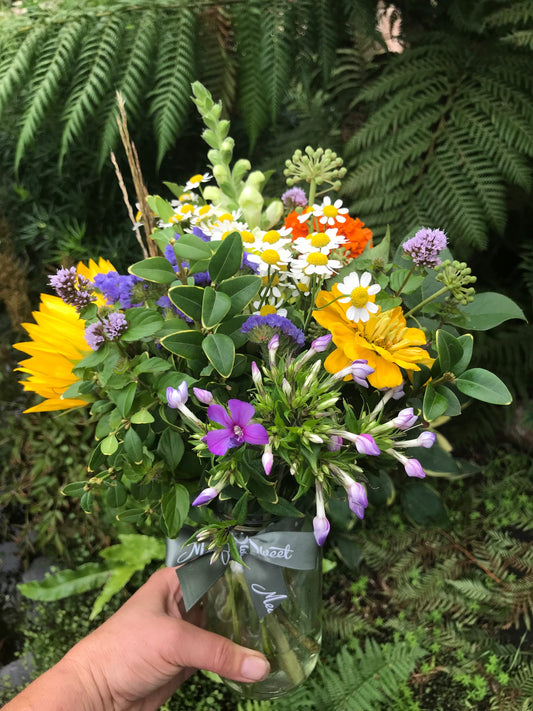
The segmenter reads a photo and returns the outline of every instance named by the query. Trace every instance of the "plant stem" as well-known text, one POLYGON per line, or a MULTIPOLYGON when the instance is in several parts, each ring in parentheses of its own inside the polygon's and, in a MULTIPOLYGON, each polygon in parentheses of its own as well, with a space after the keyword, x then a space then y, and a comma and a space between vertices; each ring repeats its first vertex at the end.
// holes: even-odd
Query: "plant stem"
POLYGON ((433 294, 422 301, 405 314, 405 319, 411 316, 419 310, 424 306, 440 296, 444 294, 449 290, 447 286, 445 286, 433 294))

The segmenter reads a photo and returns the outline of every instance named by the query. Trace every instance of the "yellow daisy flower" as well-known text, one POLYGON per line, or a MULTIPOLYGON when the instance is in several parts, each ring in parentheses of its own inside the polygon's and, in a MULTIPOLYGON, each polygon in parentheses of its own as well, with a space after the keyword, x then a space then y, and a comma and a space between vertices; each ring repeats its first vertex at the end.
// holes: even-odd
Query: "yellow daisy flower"
POLYGON ((312 313, 318 323, 331 332, 336 349, 325 360, 324 367, 328 372, 337 373, 356 359, 365 359, 374 370, 368 377, 368 382, 377 389, 397 387, 404 379, 401 369, 412 371, 420 370, 419 364, 431 366, 433 360, 422 346, 426 344, 426 336, 421 329, 407 327, 401 307, 396 308, 370 315, 368 321, 355 322, 348 318, 347 313, 349 306, 334 300, 343 295, 334 284, 332 292, 320 291, 315 304, 320 308, 312 313))
MULTIPOLYGON (((14 344, 14 347, 31 357, 22 361, 17 369, 28 376, 25 380, 20 381, 26 391, 34 392, 44 398, 44 402, 28 409, 24 412, 56 411, 86 405, 86 401, 76 398, 62 398, 62 394, 79 379, 72 373, 74 365, 92 351, 84 339, 85 323, 73 306, 66 304, 57 296, 42 294, 39 310, 32 313, 36 323, 22 324, 30 337, 31 341, 14 344)), ((91 281, 97 273, 105 273, 115 270, 112 264, 101 258, 98 263, 90 260, 88 267, 80 262, 77 266, 77 272, 91 281)), ((105 305, 105 298, 98 295, 96 304, 105 305)))

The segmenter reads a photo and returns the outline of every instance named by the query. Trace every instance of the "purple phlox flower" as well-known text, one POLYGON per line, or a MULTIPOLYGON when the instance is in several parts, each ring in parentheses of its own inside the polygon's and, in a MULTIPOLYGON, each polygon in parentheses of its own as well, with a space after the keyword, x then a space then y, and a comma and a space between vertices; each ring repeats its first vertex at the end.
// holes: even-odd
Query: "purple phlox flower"
POLYGON ((291 322, 288 318, 273 314, 269 314, 264 316, 258 315, 252 315, 245 321, 241 328, 241 332, 249 334, 249 338, 252 342, 259 343, 268 343, 276 333, 280 337, 285 337, 285 341, 292 346, 302 347, 305 342, 305 334, 291 322))
POLYGON ((321 336, 312 341, 311 346, 311 350, 314 353, 321 353, 325 351, 328 347, 332 339, 332 334, 327 334, 322 336, 321 336))
POLYGON ((105 337, 103 331, 103 327, 100 322, 96 322, 86 327, 84 335, 86 341, 90 348, 95 351, 98 350, 99 346, 105 341, 105 337))
POLYGON ((369 434, 361 434, 359 435, 355 435, 355 445, 357 450, 360 454, 364 454, 372 456, 380 456, 380 451, 373 437, 369 434))
POLYGON ((447 239, 446 234, 440 229, 422 228, 412 238, 408 240, 402 245, 405 253, 411 257, 416 266, 427 267, 436 267, 442 262, 438 254, 447 247, 447 239))
POLYGON ((103 331, 107 338, 112 341, 118 339, 128 328, 126 317, 123 313, 117 312, 111 312, 104 318, 103 325, 103 331))
POLYGON ((192 503, 192 506, 200 506, 205 504, 217 497, 220 492, 216 487, 209 487, 201 491, 200 494, 196 497, 192 503))
POLYGON ((121 275, 114 271, 109 271, 111 272, 96 274, 93 280, 94 284, 104 296, 108 305, 118 305, 124 309, 130 308, 133 306, 139 306, 142 302, 133 303, 134 291, 135 284, 143 283, 142 279, 133 275, 121 275))
POLYGON ((292 187, 283 193, 281 197, 284 207, 290 210, 293 210, 297 207, 307 207, 307 198, 306 194, 302 188, 296 187, 292 187))
POLYGON ((433 432, 428 430, 424 430, 417 439, 417 446, 425 448, 431 448, 434 444, 436 440, 436 434, 433 432))
POLYGON ((235 399, 228 400, 229 415, 224 407, 218 404, 210 404, 207 410, 207 414, 210 420, 223 426, 222 429, 210 430, 206 436, 207 445, 211 453, 218 456, 223 456, 230 448, 238 446, 244 443, 264 445, 269 442, 268 434, 264 426, 258 423, 249 423, 255 413, 255 409, 251 404, 235 399))
POLYGON ((171 386, 167 387, 166 394, 167 402, 170 407, 174 409, 180 409, 186 402, 188 398, 188 387, 185 380, 180 383, 177 389, 172 387, 171 386))
POLYGON ((315 539, 318 545, 322 546, 325 542, 330 530, 330 524, 325 514, 325 509, 322 484, 318 481, 316 481, 316 515, 313 520, 313 527, 315 539))
POLYGON ((398 414, 391 422, 394 426, 394 427, 403 431, 408 429, 414 426, 418 420, 418 416, 414 414, 413 407, 402 409, 398 414))
POLYGON ((214 398, 211 392, 207 390, 193 387, 193 392, 198 401, 205 405, 209 405, 214 402, 214 398))
POLYGON ((374 372, 374 368, 368 365, 368 360, 359 359, 354 361, 351 366, 352 370, 351 371, 353 379, 356 383, 368 389, 367 377, 374 372))
POLYGON ((405 396, 404 387, 404 382, 402 381, 401 385, 396 386, 388 391, 390 393, 390 397, 394 400, 398 400, 405 396))
POLYGON ((276 351, 279 347, 280 340, 279 338, 279 334, 275 333, 269 341, 268 344, 268 350, 271 351, 276 351))
POLYGON ((262 464, 266 475, 269 476, 271 472, 274 460, 272 450, 270 445, 266 445, 262 457, 262 464))
POLYGON ((414 458, 406 459, 404 466, 406 474, 410 477, 423 478, 425 477, 425 473, 419 461, 414 458))
POLYGON ((327 446, 328 450, 334 452, 338 451, 341 449, 343 440, 341 439, 343 438, 338 435, 331 435, 330 440, 327 446))
POLYGON ((58 296, 67 304, 74 306, 78 311, 96 299, 93 289, 93 284, 84 276, 78 275, 75 267, 59 269, 55 275, 49 277, 49 283, 55 290, 58 296))

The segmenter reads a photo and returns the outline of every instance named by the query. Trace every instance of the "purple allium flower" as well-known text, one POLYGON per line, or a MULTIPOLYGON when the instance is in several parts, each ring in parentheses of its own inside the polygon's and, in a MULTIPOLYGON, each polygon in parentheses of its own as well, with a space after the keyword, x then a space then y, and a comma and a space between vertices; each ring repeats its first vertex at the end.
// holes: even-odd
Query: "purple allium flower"
POLYGON ((447 238, 445 233, 438 229, 422 228, 412 238, 408 240, 402 245, 405 253, 411 257, 416 266, 429 267, 433 268, 437 266, 442 262, 438 254, 447 247, 447 238))
POLYGON ((75 266, 68 269, 63 268, 58 270, 56 274, 49 277, 49 283, 55 290, 58 296, 67 304, 74 306, 78 311, 96 299, 93 289, 93 284, 84 276, 78 275, 75 266))
POLYGON ((368 365, 368 361, 361 359, 353 362, 352 365, 352 376, 354 381, 358 384, 368 389, 367 377, 374 372, 374 368, 368 365))
POLYGON ((296 187, 292 187, 286 191, 282 194, 281 199, 285 207, 290 210, 294 210, 296 207, 305 207, 307 204, 307 198, 306 194, 302 188, 296 187))
POLYGON ((373 456, 380 456, 380 451, 373 437, 369 434, 362 434, 360 435, 356 435, 354 436, 356 448, 359 453, 368 455, 373 456))
POLYGON ((417 441, 417 446, 425 448, 431 448, 436 440, 436 434, 428 430, 425 430, 418 436, 417 441))
POLYGON ((321 353, 325 351, 328 347, 332 339, 332 334, 327 334, 322 336, 321 336, 312 341, 311 346, 311 350, 315 353, 321 353))
POLYGON ((200 506, 205 504, 209 502, 216 497, 220 493, 218 489, 214 487, 210 487, 205 489, 196 497, 192 503, 192 506, 200 506))
POLYGON ((415 425, 418 419, 418 416, 414 414, 413 408, 403 408, 398 414, 391 422, 394 426, 394 427, 403 431, 406 430, 415 425))
POLYGON ((103 326, 103 332, 110 341, 116 340, 127 330, 128 326, 126 318, 124 314, 119 312, 112 312, 104 319, 103 326))
POLYGON ((409 459, 405 459, 404 466, 406 474, 410 477, 423 478, 425 477, 425 473, 419 461, 413 458, 409 459))
POLYGON ((322 546, 325 542, 329 533, 330 529, 330 524, 328 520, 325 516, 320 516, 316 515, 313 520, 313 524, 314 536, 318 546, 322 546))
POLYGON ((258 315, 253 315, 248 318, 241 328, 242 333, 248 333, 251 341, 257 343, 268 343, 273 336, 277 333, 280 337, 284 336, 286 340, 293 346, 303 347, 305 341, 305 337, 303 332, 299 329, 287 318, 274 314, 269 314, 264 316, 258 315))
POLYGON ((94 278, 94 284, 104 296, 108 305, 118 305, 124 309, 133 307, 133 286, 144 281, 138 277, 133 275, 121 275, 114 271, 109 272, 97 274, 94 278))
POLYGON ((172 387, 171 386, 167 387, 166 394, 167 402, 170 407, 174 409, 178 409, 183 406, 186 402, 188 398, 188 388, 185 380, 180 383, 177 389, 172 387))
POLYGON ((222 425, 222 429, 210 430, 206 436, 207 445, 211 453, 222 457, 230 448, 238 446, 244 443, 265 445, 270 441, 266 429, 259 423, 249 424, 255 412, 255 408, 251 404, 235 399, 228 400, 229 415, 224 407, 218 404, 210 404, 207 410, 207 414, 210 420, 222 425))
POLYGON ((96 322, 86 327, 84 335, 86 341, 92 350, 96 351, 99 347, 105 340, 102 324, 100 322, 96 322))
POLYGON ((214 398, 211 392, 207 390, 202 389, 193 387, 193 392, 195 396, 201 403, 205 405, 209 405, 214 402, 214 398))

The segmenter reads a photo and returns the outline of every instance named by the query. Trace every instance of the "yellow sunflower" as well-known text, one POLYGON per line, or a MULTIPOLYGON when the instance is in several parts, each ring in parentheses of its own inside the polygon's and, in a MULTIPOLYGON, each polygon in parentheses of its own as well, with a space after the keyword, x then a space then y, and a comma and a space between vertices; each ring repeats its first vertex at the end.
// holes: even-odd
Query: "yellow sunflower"
MULTIPOLYGON (((42 294, 39 309, 33 313, 36 323, 22 324, 30 337, 31 341, 14 344, 15 348, 27 354, 31 357, 22 361, 17 369, 29 376, 24 380, 20 381, 26 391, 34 392, 45 398, 44 402, 28 409, 24 412, 33 412, 63 410, 87 404, 85 400, 74 398, 62 398, 62 394, 79 379, 72 372, 75 364, 91 351, 84 338, 85 324, 73 306, 66 304, 57 296, 42 294)), ((105 273, 116 270, 109 261, 100 258, 98 264, 91 259, 88 266, 80 262, 77 266, 77 273, 91 280, 98 273, 105 273)), ((100 295, 96 303, 103 305, 105 300, 100 295)))
POLYGON ((375 372, 368 376, 369 384, 378 389, 395 387, 401 384, 403 377, 401 370, 414 371, 420 370, 419 364, 430 366, 433 360, 422 346, 426 344, 426 336, 421 329, 407 327, 401 307, 369 315, 368 321, 353 322, 345 315, 350 304, 343 304, 338 301, 330 302, 342 295, 335 284, 330 292, 320 291, 315 304, 320 309, 312 313, 318 323, 331 332, 336 349, 326 359, 324 365, 328 372, 336 373, 357 359, 365 359, 375 372))

